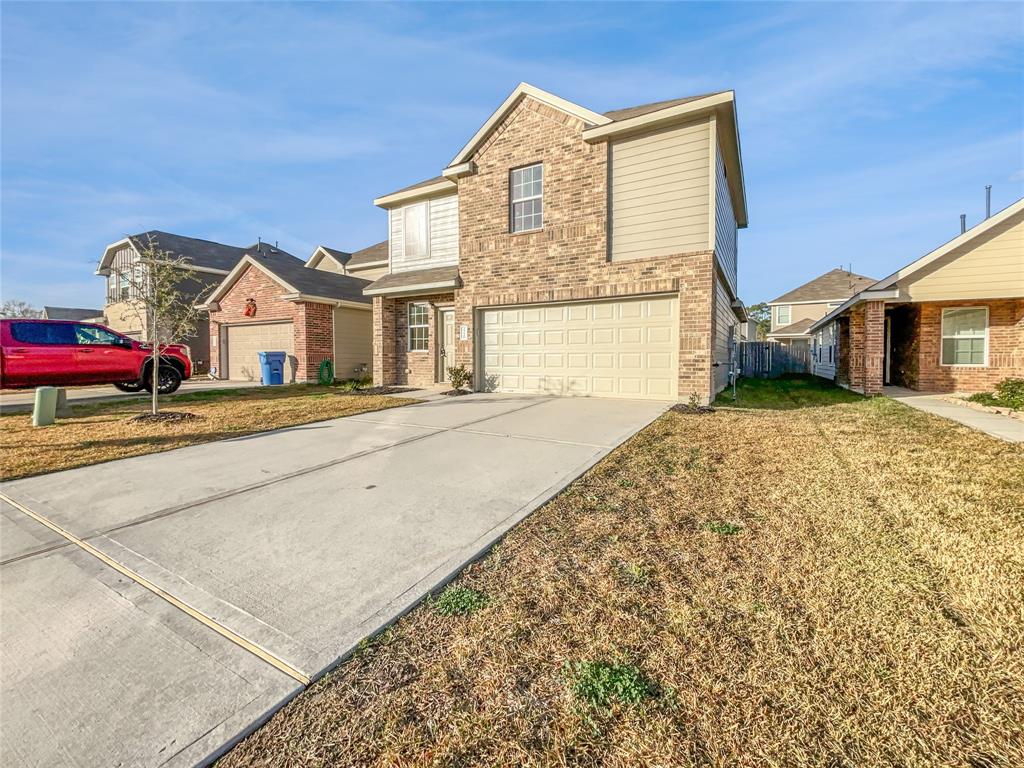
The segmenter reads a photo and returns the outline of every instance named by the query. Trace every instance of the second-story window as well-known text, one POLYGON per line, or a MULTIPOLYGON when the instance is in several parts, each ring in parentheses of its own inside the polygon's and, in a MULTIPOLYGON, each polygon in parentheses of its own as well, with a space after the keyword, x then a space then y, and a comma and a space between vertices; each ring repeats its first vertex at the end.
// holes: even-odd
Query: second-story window
POLYGON ((791 324, 791 307, 787 305, 776 307, 776 326, 779 327, 791 324))
POLYGON ((538 164, 513 170, 510 177, 510 192, 511 208, 510 215, 512 232, 520 232, 541 229, 543 225, 543 164, 538 164))
POLYGON ((427 203, 407 206, 404 210, 403 232, 404 238, 404 256, 408 259, 423 258, 427 256, 428 231, 427 214, 427 203))

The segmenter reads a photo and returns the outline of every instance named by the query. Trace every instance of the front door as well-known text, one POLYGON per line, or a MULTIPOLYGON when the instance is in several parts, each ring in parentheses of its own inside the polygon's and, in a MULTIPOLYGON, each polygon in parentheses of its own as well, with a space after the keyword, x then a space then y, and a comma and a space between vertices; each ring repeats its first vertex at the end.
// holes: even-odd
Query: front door
POLYGON ((453 309, 439 311, 439 322, 440 332, 438 336, 441 342, 437 346, 437 353, 438 381, 443 383, 449 381, 448 368, 454 365, 455 333, 455 314, 453 309))

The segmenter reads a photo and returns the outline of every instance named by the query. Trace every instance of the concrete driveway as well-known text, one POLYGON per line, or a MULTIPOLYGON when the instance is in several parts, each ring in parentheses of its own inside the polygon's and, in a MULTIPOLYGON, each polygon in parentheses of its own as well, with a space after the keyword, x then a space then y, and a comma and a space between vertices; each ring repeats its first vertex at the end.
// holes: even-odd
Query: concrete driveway
POLYGON ((360 640, 387 625, 494 543, 507 530, 666 409, 666 402, 472 395, 328 421, 6 483, 0 489, 10 502, 0 505, 0 606, 3 727, 0 731, 0 763, 35 765, 185 765, 208 762, 350 652, 360 640))

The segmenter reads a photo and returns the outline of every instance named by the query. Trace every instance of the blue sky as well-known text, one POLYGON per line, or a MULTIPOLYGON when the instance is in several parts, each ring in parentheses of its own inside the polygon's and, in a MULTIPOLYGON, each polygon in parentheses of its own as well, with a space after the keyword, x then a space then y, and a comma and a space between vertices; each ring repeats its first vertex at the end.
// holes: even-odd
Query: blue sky
POLYGON ((992 184, 994 211, 1024 195, 1024 6, 1017 4, 485 4, 75 4, 2 3, 2 226, 1 295, 37 304, 100 306, 103 284, 92 272, 104 246, 130 233, 156 228, 242 246, 262 237, 305 259, 318 243, 350 251, 385 239, 385 217, 371 198, 437 174, 519 81, 526 81, 598 111, 727 88, 736 90, 751 224, 740 236, 740 296, 748 303, 765 300, 840 264, 879 278, 957 234, 961 211, 975 224, 984 214, 984 184, 992 184))

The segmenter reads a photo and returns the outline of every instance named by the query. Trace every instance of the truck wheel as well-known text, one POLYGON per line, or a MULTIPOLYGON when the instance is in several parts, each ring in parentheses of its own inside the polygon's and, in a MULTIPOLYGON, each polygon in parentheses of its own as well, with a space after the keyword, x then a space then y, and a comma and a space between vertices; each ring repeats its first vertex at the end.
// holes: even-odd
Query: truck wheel
POLYGON ((117 382, 113 385, 122 392, 131 393, 140 392, 143 388, 143 383, 140 381, 134 381, 130 382, 117 382))
MULTIPOLYGON (((179 388, 182 380, 180 372, 176 368, 169 366, 161 366, 158 371, 158 379, 157 388, 158 394, 164 395, 171 394, 179 388)), ((147 392, 152 393, 152 378, 148 373, 143 379, 143 386, 147 392)))

